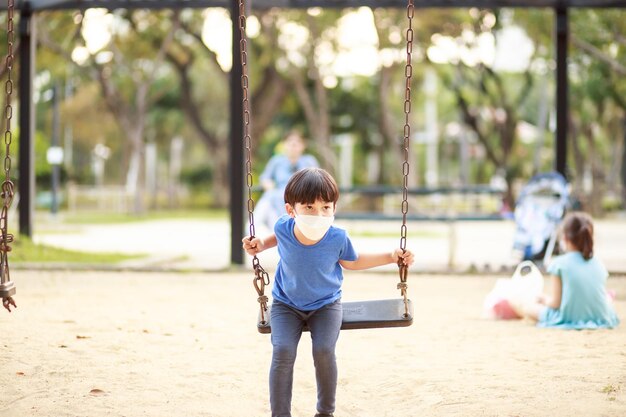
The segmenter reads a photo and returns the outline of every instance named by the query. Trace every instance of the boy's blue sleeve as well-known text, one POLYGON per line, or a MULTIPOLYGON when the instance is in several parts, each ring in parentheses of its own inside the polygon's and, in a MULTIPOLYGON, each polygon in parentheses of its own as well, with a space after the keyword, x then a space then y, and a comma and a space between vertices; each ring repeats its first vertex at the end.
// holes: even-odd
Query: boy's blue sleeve
POLYGON ((353 261, 357 260, 358 259, 358 255, 354 247, 353 246, 351 241, 347 234, 345 236, 345 241, 339 257, 340 260, 353 261))

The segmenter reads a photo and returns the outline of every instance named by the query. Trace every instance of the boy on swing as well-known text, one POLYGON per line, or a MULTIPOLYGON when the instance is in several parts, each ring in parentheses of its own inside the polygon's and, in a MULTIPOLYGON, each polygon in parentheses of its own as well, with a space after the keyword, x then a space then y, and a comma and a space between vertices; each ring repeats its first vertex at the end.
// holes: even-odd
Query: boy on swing
POLYGON ((277 246, 279 257, 272 294, 273 300, 271 311, 272 332, 271 337, 273 349, 269 380, 270 386, 270 402, 272 417, 290 417, 294 366, 299 341, 305 324, 310 329, 317 386, 317 417, 332 417, 335 410, 335 399, 337 383, 337 370, 335 350, 342 322, 341 289, 343 279, 342 268, 353 270, 363 270, 400 261, 407 266, 414 262, 413 252, 396 249, 392 252, 369 254, 357 254, 345 230, 332 226, 339 193, 335 180, 328 172, 319 168, 306 168, 295 173, 286 186, 284 196, 287 214, 281 217, 274 226, 274 233, 262 239, 248 236, 243 239, 243 247, 248 254, 255 255, 267 249, 277 246))

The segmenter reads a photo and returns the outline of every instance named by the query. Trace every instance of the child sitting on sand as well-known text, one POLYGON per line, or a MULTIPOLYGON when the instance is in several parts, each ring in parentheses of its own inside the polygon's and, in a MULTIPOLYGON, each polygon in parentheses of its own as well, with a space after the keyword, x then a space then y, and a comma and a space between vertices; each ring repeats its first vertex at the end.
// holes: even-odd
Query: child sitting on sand
POLYGON ((590 216, 581 212, 572 212, 565 217, 562 227, 561 243, 565 253, 553 259, 546 271, 551 275, 548 288, 551 288, 548 294, 541 295, 535 304, 524 307, 524 315, 537 321, 537 326, 570 329, 614 328, 620 323, 605 288, 608 273, 606 268, 594 254, 593 224, 590 216))

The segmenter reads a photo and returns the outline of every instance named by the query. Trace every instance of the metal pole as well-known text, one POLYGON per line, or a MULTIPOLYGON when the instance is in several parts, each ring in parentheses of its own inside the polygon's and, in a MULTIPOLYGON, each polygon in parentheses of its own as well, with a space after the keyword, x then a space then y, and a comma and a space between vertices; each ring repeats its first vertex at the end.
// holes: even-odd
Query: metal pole
POLYGON ((32 98, 35 61, 36 38, 35 33, 36 25, 30 2, 26 1, 21 7, 19 27, 20 69, 19 81, 20 85, 19 114, 20 139, 19 144, 19 169, 18 189, 20 197, 19 206, 19 233, 31 237, 33 232, 32 225, 35 182, 34 171, 34 148, 33 144, 34 126, 34 107, 32 98))
POLYGON ((244 235, 244 174, 243 125, 241 117, 243 110, 242 98, 243 94, 243 89, 241 84, 242 68, 240 53, 239 9, 237 0, 230 0, 230 10, 232 25, 232 67, 230 73, 230 148, 229 152, 230 204, 231 239, 231 263, 243 265, 244 258, 241 241, 244 235))
MULTIPOLYGON (((59 149, 60 125, 59 109, 60 89, 56 83, 53 89, 53 107, 52 128, 51 147, 54 149, 59 149)), ((51 176, 51 205, 50 209, 52 214, 57 214, 58 210, 58 194, 60 182, 60 162, 52 161, 51 176)))
POLYGON ((556 149, 555 170, 567 178, 567 138, 569 113, 568 90, 568 77, 567 70, 569 30, 568 23, 568 8, 560 6, 555 9, 556 17, 556 109, 556 149))

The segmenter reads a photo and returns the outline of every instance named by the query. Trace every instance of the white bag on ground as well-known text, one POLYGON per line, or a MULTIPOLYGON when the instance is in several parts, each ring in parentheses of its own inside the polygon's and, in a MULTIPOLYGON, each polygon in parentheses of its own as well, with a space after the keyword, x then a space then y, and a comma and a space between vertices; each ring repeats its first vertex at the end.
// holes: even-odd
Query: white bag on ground
POLYGON ((517 267, 512 277, 504 279, 498 279, 493 289, 489 292, 485 298, 483 306, 483 315, 488 318, 499 319, 509 319, 520 318, 518 312, 520 307, 532 303, 536 302, 538 296, 542 294, 544 282, 542 273, 532 261, 523 261, 517 267))

